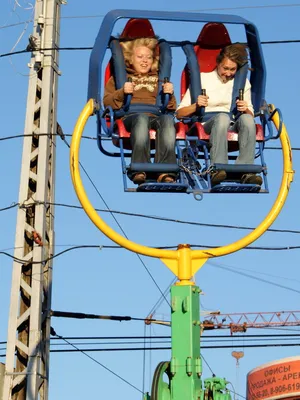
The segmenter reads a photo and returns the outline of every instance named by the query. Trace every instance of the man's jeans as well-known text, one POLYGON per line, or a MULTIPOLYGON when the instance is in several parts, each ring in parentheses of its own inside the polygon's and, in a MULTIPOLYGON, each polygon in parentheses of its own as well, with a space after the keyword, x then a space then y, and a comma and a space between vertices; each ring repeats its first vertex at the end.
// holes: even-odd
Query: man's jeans
POLYGON ((253 164, 255 155, 256 133, 256 128, 253 116, 249 114, 242 114, 234 124, 230 125, 231 121, 229 115, 225 113, 220 113, 207 121, 204 125, 205 132, 210 135, 210 145, 211 143, 210 155, 211 163, 221 163, 228 164, 228 152, 227 131, 229 130, 238 133, 239 151, 239 155, 236 160, 236 164, 253 164))
POLYGON ((127 116, 122 120, 127 131, 132 132, 130 137, 132 148, 132 153, 131 162, 136 163, 150 163, 150 146, 149 129, 154 129, 156 132, 156 142, 155 163, 176 163, 175 146, 176 133, 174 124, 174 120, 171 115, 151 116, 144 114, 133 114, 127 116))

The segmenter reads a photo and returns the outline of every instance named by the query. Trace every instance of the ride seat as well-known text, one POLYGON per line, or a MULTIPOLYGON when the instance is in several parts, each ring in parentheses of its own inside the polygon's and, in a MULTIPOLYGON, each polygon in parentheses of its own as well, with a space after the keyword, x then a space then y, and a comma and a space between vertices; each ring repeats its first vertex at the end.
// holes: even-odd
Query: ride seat
MULTIPOLYGON (((229 34, 225 26, 220 23, 210 22, 205 24, 200 33, 197 39, 197 43, 194 47, 194 49, 201 72, 212 72, 216 67, 216 57, 224 47, 231 44, 229 34)), ((185 125, 186 134, 189 136, 197 136, 199 140, 209 141, 210 136, 206 133, 203 125, 199 122, 192 123, 187 125, 180 121, 177 125, 177 130, 184 129, 181 125, 185 125)), ((186 64, 181 76, 181 80, 180 95, 182 99, 190 85, 190 73, 187 65, 186 64)), ((230 152, 238 150, 238 133, 232 131, 228 131, 228 151, 230 152)), ((263 129, 260 124, 256 124, 256 141, 264 141, 264 136, 263 129)))
MULTIPOLYGON (((155 38, 155 34, 152 26, 149 20, 145 19, 137 19, 133 18, 128 21, 123 30, 120 36, 120 39, 135 39, 141 37, 151 37, 155 38)), ((115 124, 116 129, 114 129, 113 137, 112 139, 113 143, 116 147, 120 147, 120 138, 124 139, 123 140, 123 148, 126 149, 131 150, 130 136, 130 132, 127 131, 121 119, 116 119, 115 124)), ((113 59, 111 58, 105 70, 104 81, 105 85, 112 75, 115 75, 116 69, 114 65, 113 59)), ((176 139, 179 140, 184 139, 185 137, 186 128, 183 126, 176 126, 176 139)), ((156 132, 154 129, 150 129, 149 134, 151 141, 151 148, 155 148, 155 144, 156 132)), ((107 120, 108 127, 111 121, 107 120)))

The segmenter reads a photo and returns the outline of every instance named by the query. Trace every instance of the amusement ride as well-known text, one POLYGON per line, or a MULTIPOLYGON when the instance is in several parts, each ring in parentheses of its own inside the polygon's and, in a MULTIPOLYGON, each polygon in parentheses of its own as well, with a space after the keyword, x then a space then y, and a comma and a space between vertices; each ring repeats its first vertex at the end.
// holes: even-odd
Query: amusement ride
MULTIPOLYGON (((179 400, 186 399, 209 400, 231 400, 226 379, 215 376, 202 380, 202 364, 200 352, 200 324, 199 295, 201 291, 194 281, 195 274, 209 259, 226 255, 239 251, 255 241, 268 229, 278 216, 286 200, 293 177, 291 150, 288 136, 280 110, 265 101, 266 70, 258 32, 252 23, 238 16, 191 13, 127 10, 112 10, 104 17, 90 57, 88 100, 77 121, 73 135, 70 153, 70 163, 73 185, 79 200, 89 218, 106 236, 119 245, 135 253, 160 259, 178 279, 171 289, 171 320, 172 352, 170 360, 160 362, 154 372, 151 393, 145 393, 145 399, 158 400, 179 400), (159 40, 160 56, 159 82, 171 76, 171 52, 173 47, 181 47, 186 56, 186 64, 183 68, 180 88, 181 98, 189 86, 193 100, 202 92, 201 83, 197 78, 199 71, 210 72, 216 67, 215 58, 222 48, 231 43, 226 25, 238 25, 244 27, 250 54, 252 98, 256 119, 257 165, 210 164, 209 149, 209 139, 201 123, 204 112, 201 108, 196 116, 176 122, 176 142, 177 164, 171 165, 149 163, 145 165, 128 165, 127 160, 130 156, 130 136, 119 117, 127 112, 166 112, 166 96, 158 95, 156 106, 130 105, 130 96, 126 97, 122 109, 118 112, 102 106, 103 86, 113 73, 118 88, 123 87, 127 78, 120 40, 155 36, 151 21, 170 21, 177 23, 186 22, 203 26, 196 42, 159 40), (191 193, 198 200, 211 193, 268 193, 267 168, 264 156, 264 147, 267 140, 279 139, 282 147, 283 161, 283 170, 281 184, 273 206, 260 224, 250 233, 233 243, 212 249, 194 250, 187 244, 179 244, 176 250, 152 248, 131 241, 115 231, 102 220, 89 200, 81 180, 79 154, 81 137, 88 119, 94 114, 97 118, 97 140, 100 151, 106 156, 120 158, 125 192, 164 193, 191 193), (135 188, 130 187, 127 176, 129 171, 165 172, 167 168, 178 175, 175 183, 159 183, 149 180, 135 188), (245 173, 257 173, 263 175, 263 186, 239 183, 238 177, 245 173), (229 178, 214 187, 211 182, 209 171, 225 169, 229 178), (126 26, 119 37, 112 36, 113 27, 119 19, 127 19, 126 26), (111 140, 116 150, 111 152, 104 147, 107 140, 111 140), (107 66, 102 66, 107 51, 111 51, 111 58, 107 66)), ((250 67, 246 64, 235 78, 233 97, 241 95, 240 90, 250 67)), ((236 152, 238 148, 237 133, 228 132, 228 152, 236 152)), ((149 131, 151 140, 155 139, 155 132, 149 131)), ((231 112, 234 118, 238 117, 232 108, 231 112)), ((231 155, 229 159, 234 160, 237 156, 231 155)))

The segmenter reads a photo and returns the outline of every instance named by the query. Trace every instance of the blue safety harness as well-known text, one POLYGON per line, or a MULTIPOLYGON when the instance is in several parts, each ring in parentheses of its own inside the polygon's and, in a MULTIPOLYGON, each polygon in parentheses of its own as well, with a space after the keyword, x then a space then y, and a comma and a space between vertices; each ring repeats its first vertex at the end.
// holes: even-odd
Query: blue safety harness
MULTIPOLYGON (((197 57, 193 45, 189 43, 184 43, 182 47, 187 59, 187 63, 190 79, 190 86, 191 104, 196 103, 198 97, 201 93, 202 86, 201 85, 201 77, 199 71, 201 72, 201 66, 199 65, 197 57)), ((230 116, 234 121, 239 115, 236 106, 236 100, 239 96, 239 90, 245 88, 245 87, 249 65, 246 63, 241 67, 239 68, 234 78, 234 82, 232 96, 232 101, 230 111, 230 116)), ((205 112, 205 107, 199 107, 197 110, 197 116, 202 123, 219 113, 215 112, 205 112)))

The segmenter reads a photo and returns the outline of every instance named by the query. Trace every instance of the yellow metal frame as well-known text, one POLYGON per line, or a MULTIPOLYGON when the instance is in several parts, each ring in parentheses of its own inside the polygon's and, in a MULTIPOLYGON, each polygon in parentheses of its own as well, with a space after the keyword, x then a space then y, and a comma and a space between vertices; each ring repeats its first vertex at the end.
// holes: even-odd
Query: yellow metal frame
MULTIPOLYGON (((147 247, 131 241, 116 232, 103 221, 94 208, 88 198, 81 180, 79 164, 79 156, 80 144, 82 133, 89 118, 95 111, 95 104, 93 99, 90 99, 85 106, 80 115, 75 126, 72 139, 70 151, 70 165, 73 184, 78 198, 84 210, 93 223, 108 237, 113 241, 125 248, 136 253, 151 257, 158 258, 178 277, 180 285, 189 285, 194 284, 190 281, 195 274, 209 258, 218 257, 233 253, 247 246, 256 240, 268 229, 278 216, 286 200, 293 177, 292 160, 291 148, 288 135, 284 124, 282 124, 282 131, 280 137, 283 155, 283 175, 279 191, 276 199, 266 218, 251 233, 231 244, 213 249, 195 250, 191 250, 189 245, 185 244, 179 245, 177 250, 166 250, 147 247)), ((278 113, 274 113, 272 120, 278 131, 280 123, 278 113)), ((274 106, 271 105, 269 109, 274 110, 274 106)))

